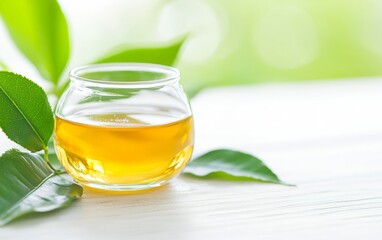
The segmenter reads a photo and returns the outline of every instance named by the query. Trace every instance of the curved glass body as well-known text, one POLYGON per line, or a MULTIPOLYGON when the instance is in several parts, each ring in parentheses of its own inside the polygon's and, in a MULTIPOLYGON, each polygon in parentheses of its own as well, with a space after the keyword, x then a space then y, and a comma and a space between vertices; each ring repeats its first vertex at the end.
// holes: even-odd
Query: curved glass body
POLYGON ((159 65, 134 63, 102 64, 85 66, 73 70, 70 74, 71 83, 59 101, 56 110, 56 121, 54 138, 56 151, 60 161, 66 170, 75 180, 84 185, 95 188, 110 190, 137 190, 161 186, 180 173, 190 159, 193 149, 194 138, 192 113, 186 96, 179 83, 179 73, 176 69, 159 65))

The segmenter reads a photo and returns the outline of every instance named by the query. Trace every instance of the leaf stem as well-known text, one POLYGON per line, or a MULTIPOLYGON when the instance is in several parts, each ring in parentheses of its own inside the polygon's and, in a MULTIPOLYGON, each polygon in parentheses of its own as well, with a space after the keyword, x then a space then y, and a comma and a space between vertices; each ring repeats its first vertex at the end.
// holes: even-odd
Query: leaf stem
POLYGON ((55 172, 56 172, 56 170, 51 164, 49 161, 49 151, 47 146, 45 146, 44 149, 44 159, 48 166, 55 172))

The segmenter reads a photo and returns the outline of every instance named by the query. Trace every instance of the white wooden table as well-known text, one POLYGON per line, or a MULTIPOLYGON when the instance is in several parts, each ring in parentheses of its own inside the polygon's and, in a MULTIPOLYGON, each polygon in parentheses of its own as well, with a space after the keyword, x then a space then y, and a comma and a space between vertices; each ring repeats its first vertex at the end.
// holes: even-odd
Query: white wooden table
POLYGON ((341 81, 262 85, 212 89, 204 92, 192 101, 196 120, 196 154, 218 147, 228 147, 250 152, 260 157, 285 181, 296 183, 299 187, 289 187, 249 182, 232 182, 204 181, 182 176, 164 188, 136 195, 108 195, 86 191, 84 197, 65 210, 44 214, 18 220, 0 229, 0 240, 35 239, 75 240, 98 239, 328 239, 382 239, 382 79, 356 79, 341 81))

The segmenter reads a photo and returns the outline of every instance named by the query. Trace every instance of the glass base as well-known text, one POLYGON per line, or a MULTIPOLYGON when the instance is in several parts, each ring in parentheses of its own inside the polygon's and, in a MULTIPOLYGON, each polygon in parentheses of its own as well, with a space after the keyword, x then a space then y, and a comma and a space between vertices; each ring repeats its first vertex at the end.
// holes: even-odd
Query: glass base
POLYGON ((83 182, 79 182, 79 184, 95 189, 109 191, 117 191, 121 192, 126 191, 126 192, 131 191, 140 191, 147 190, 160 187, 165 185, 170 182, 168 181, 170 180, 161 180, 161 181, 143 184, 130 184, 126 185, 122 184, 105 184, 99 183, 83 182))

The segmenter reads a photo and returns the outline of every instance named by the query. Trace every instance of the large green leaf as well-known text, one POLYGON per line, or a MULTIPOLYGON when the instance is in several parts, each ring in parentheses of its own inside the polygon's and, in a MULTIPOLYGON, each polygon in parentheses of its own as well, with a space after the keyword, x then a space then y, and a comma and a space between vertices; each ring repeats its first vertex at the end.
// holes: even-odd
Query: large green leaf
POLYGON ((170 66, 174 64, 177 58, 180 49, 184 42, 185 42, 186 38, 182 38, 182 39, 175 42, 169 45, 153 48, 140 48, 134 49, 128 48, 120 49, 111 54, 108 55, 100 59, 95 61, 95 63, 100 63, 123 62, 137 62, 152 63, 166 65, 170 66))
POLYGON ((66 65, 69 57, 69 38, 67 22, 63 13, 59 5, 56 0, 30 0, 4 1, 0 1, 0 14, 4 21, 13 40, 22 53, 33 63, 44 78, 56 84, 66 65))
POLYGON ((31 212, 45 212, 64 207, 71 203, 75 199, 81 197, 83 190, 81 186, 73 183, 70 179, 63 175, 55 175, 52 170, 40 156, 36 154, 24 153, 14 149, 6 152, 0 158, 0 225, 3 225, 18 217, 31 212))
POLYGON ((273 183, 284 184, 272 170, 267 167, 261 160, 256 157, 246 153, 225 149, 219 149, 207 153, 198 157, 189 163, 183 173, 188 173, 194 176, 212 179, 239 180, 254 180, 273 183))
POLYGON ((30 151, 35 152, 44 149, 52 135, 54 124, 53 114, 46 95, 42 88, 23 76, 9 72, 0 71, 0 106, 1 112, 0 123, 0 127, 9 138, 30 151))

